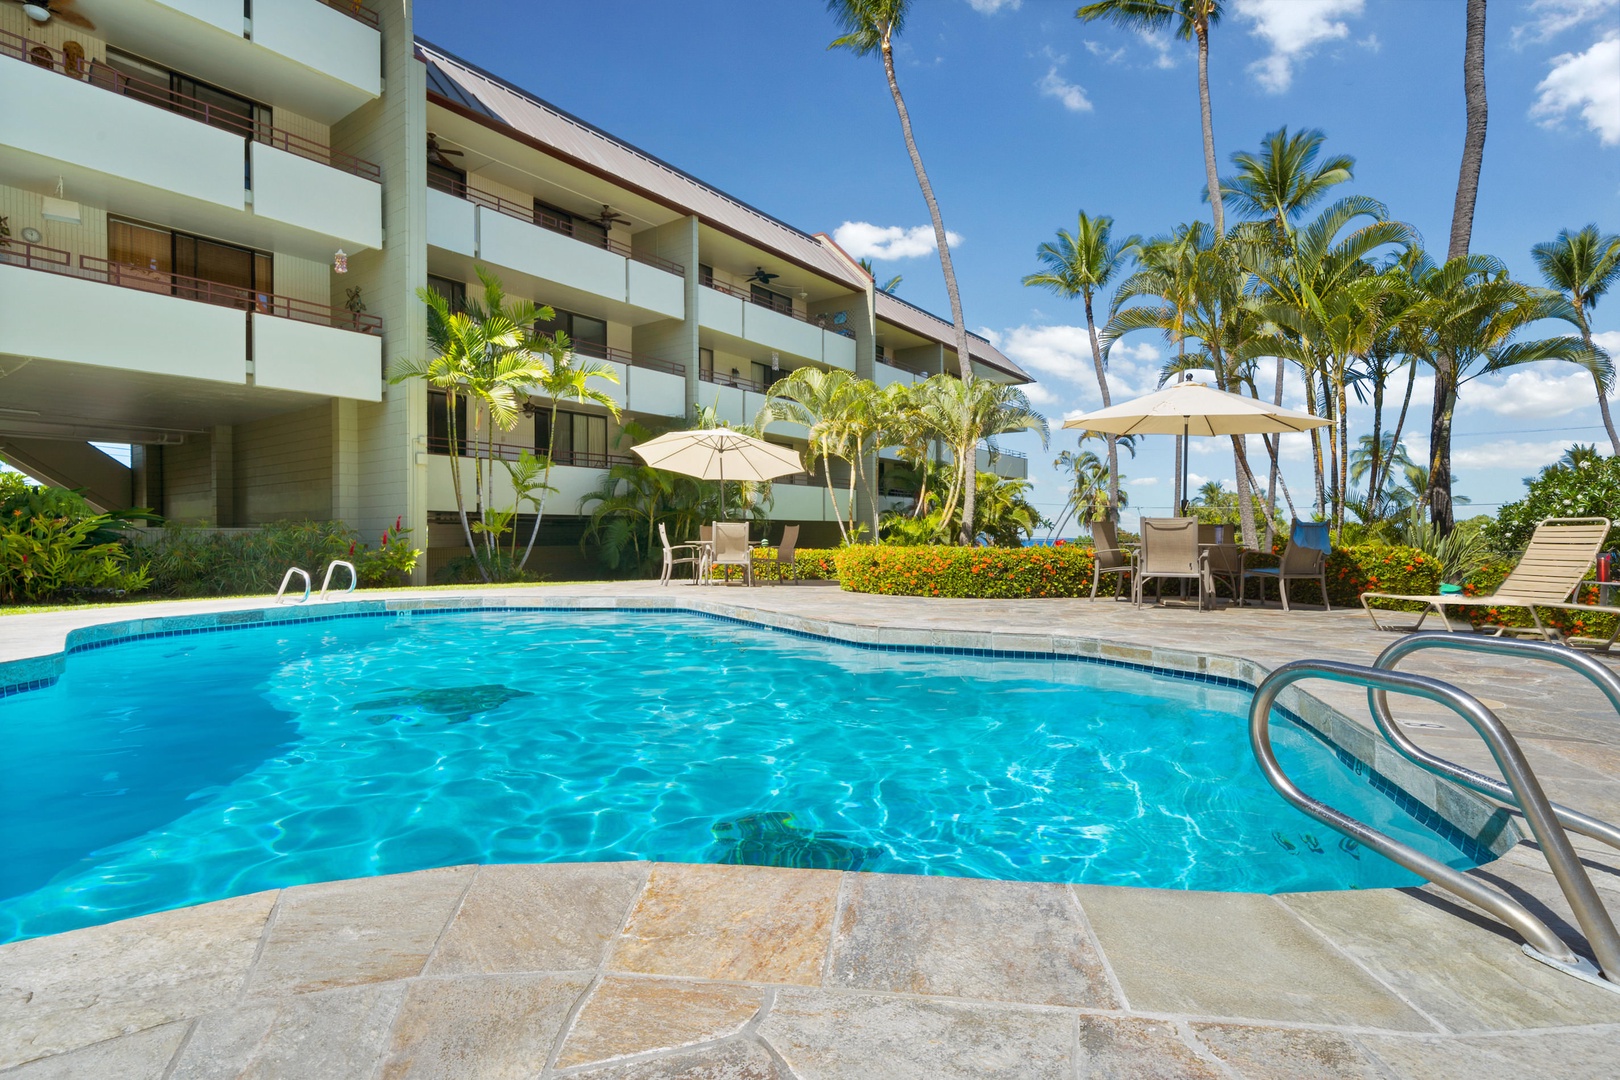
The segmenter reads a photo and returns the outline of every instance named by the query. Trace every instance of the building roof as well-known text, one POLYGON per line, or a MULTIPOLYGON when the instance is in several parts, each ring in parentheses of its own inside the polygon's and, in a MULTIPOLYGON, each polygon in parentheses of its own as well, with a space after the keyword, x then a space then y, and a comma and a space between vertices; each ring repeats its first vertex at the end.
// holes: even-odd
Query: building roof
MULTIPOLYGON (((841 257, 832 241, 812 236, 735 198, 648 153, 470 63, 418 37, 416 54, 426 63, 428 94, 457 109, 486 118, 593 172, 617 180, 681 212, 775 252, 816 273, 864 292, 870 278, 846 257, 841 257)), ((877 317, 954 348, 953 324, 899 299, 877 291, 877 317)), ((975 360, 1023 381, 1031 381, 1023 371, 979 335, 970 335, 970 350, 975 360)))
MULTIPOLYGON (((877 290, 875 297, 877 318, 941 343, 955 351, 954 324, 890 294, 877 290)), ((1023 382, 1034 381, 1026 372, 1003 354, 983 336, 969 332, 969 351, 974 360, 1023 382)))

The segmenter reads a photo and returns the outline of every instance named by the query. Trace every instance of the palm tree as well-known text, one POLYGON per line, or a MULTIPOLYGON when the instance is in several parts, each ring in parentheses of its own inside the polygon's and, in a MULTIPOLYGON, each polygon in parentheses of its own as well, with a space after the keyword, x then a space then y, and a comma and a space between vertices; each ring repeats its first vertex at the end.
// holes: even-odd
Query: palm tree
POLYGON ((1225 237, 1222 191, 1218 177, 1212 126, 1208 71, 1209 30, 1222 17, 1224 0, 1097 0, 1078 8, 1075 17, 1088 22, 1105 18, 1124 30, 1146 33, 1165 29, 1173 25, 1176 36, 1183 41, 1196 39, 1198 54, 1198 81, 1207 183, 1216 236, 1225 237))
POLYGON ((619 380, 616 371, 608 365, 581 359, 569 346, 568 338, 560 331, 549 338, 551 365, 545 376, 535 387, 536 396, 549 398, 551 403, 548 430, 548 438, 544 461, 544 476, 540 486, 540 497, 535 506, 535 520, 518 569, 525 567, 537 538, 544 509, 545 494, 552 490, 549 483, 554 465, 555 441, 559 403, 564 400, 604 407, 616 419, 620 414, 619 406, 609 394, 590 385, 592 380, 602 380, 617 384, 619 380))
POLYGON ((1562 360, 1577 363, 1591 371, 1602 386, 1607 386, 1614 373, 1608 358, 1592 353, 1578 336, 1570 335, 1526 341, 1515 340, 1526 327, 1542 319, 1555 318, 1575 324, 1572 304, 1554 292, 1529 287, 1511 279, 1505 267, 1492 257, 1475 255, 1453 260, 1428 272, 1418 283, 1424 294, 1424 319, 1430 330, 1437 403, 1431 422, 1429 478, 1425 498, 1434 527, 1444 536, 1454 527, 1451 490, 1451 426, 1459 387, 1475 378, 1539 360, 1562 360))
MULTIPOLYGON (((1105 215, 1093 218, 1080 211, 1075 232, 1060 230, 1055 242, 1044 242, 1037 248, 1037 258, 1045 267, 1044 271, 1025 276, 1022 285, 1046 288, 1067 299, 1083 297, 1090 346, 1103 407, 1111 406, 1111 398, 1093 312, 1093 299, 1135 255, 1141 244, 1141 238, 1134 235, 1115 241, 1111 234, 1113 218, 1105 215)), ((1107 435, 1109 514, 1117 520, 1120 505, 1118 491, 1118 459, 1114 436, 1107 435)))
MULTIPOLYGON (((893 58, 893 39, 902 29, 912 0, 828 0, 828 8, 845 32, 827 47, 848 49, 857 56, 866 56, 877 50, 882 59, 889 89, 897 111, 905 144, 930 216, 951 309, 960 378, 966 384, 974 379, 967 331, 946 232, 936 199, 917 148, 908 112, 898 85, 893 58)), ((964 543, 973 518, 974 485, 968 483, 965 496, 964 543)), ((1196 0, 1201 3, 1219 0, 1196 0)))
POLYGON ((1016 387, 980 379, 970 383, 938 374, 925 381, 933 385, 925 392, 920 407, 925 421, 952 453, 952 481, 943 505, 942 520, 951 521, 960 498, 964 518, 959 542, 970 547, 976 540, 971 531, 975 519, 966 516, 974 506, 967 493, 976 487, 977 451, 981 441, 987 442, 993 459, 997 452, 994 440, 997 435, 1026 430, 1038 432, 1045 447, 1050 432, 1046 418, 1033 410, 1025 393, 1016 387))
MULTIPOLYGON (((1602 236, 1595 224, 1590 224, 1577 231, 1561 230, 1555 241, 1534 245, 1532 255, 1547 286, 1559 292, 1570 302, 1584 346, 1595 355, 1601 351, 1592 340, 1589 314, 1603 294, 1620 278, 1620 236, 1602 236)), ((1620 455, 1620 437, 1617 433, 1608 402, 1608 387, 1595 376, 1597 397, 1603 421, 1615 455, 1620 455)))
POLYGON ((1081 449, 1076 451, 1063 451, 1053 463, 1054 468, 1069 475, 1070 484, 1062 513, 1052 529, 1052 536, 1058 536, 1072 518, 1080 528, 1090 532, 1093 523, 1112 513, 1117 516, 1117 507, 1128 506, 1128 493, 1120 489, 1119 482, 1125 478, 1114 476, 1101 458, 1090 450, 1081 449))
POLYGON ((881 285, 875 285, 875 271, 873 261, 869 258, 862 257, 858 262, 861 268, 874 278, 874 284, 878 291, 891 295, 895 294, 903 279, 902 275, 896 274, 885 283, 881 285))
POLYGON ((1467 0, 1465 32, 1464 79, 1466 115, 1465 143, 1460 168, 1447 257, 1448 262, 1466 256, 1469 250, 1487 127, 1487 100, 1484 65, 1485 61, 1486 0, 1467 0))
POLYGON ((842 370, 800 367, 767 389, 766 401, 755 421, 755 427, 762 431, 775 421, 796 423, 807 427, 808 453, 811 463, 819 457, 829 497, 836 512, 838 507, 829 461, 836 458, 849 464, 848 525, 841 512, 836 514, 842 540, 850 543, 855 520, 855 461, 860 455, 853 422, 861 394, 854 376, 842 370))

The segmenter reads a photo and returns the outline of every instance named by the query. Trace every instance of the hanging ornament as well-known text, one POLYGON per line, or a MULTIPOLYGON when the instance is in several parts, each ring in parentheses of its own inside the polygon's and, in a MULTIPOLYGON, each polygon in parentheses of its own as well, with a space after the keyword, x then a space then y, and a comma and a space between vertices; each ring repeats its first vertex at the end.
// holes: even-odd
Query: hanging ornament
POLYGON ((333 268, 336 273, 345 275, 348 271, 348 255, 340 248, 335 252, 333 262, 333 268))

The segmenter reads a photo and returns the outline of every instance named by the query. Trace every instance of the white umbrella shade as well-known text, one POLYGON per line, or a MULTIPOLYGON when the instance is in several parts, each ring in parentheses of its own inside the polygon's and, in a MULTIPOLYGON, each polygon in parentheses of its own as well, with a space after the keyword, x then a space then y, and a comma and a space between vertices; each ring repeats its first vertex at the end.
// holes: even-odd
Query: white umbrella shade
POLYGON ((764 481, 804 471, 799 454, 793 449, 773 444, 727 429, 720 428, 670 432, 633 447, 632 451, 650 466, 706 480, 733 481, 764 481))
POLYGON ((1297 432, 1332 425, 1329 420, 1195 382, 1180 382, 1141 398, 1066 420, 1062 427, 1086 429, 1113 435, 1162 434, 1211 436, 1297 432))
MULTIPOLYGON (((1333 422, 1307 413, 1286 409, 1258 399, 1231 393, 1197 382, 1184 381, 1140 398, 1066 420, 1063 428, 1077 428, 1113 435, 1157 434, 1219 436, 1297 432, 1329 426, 1333 422)), ((1187 490, 1187 449, 1184 437, 1179 465, 1184 503, 1187 490)))

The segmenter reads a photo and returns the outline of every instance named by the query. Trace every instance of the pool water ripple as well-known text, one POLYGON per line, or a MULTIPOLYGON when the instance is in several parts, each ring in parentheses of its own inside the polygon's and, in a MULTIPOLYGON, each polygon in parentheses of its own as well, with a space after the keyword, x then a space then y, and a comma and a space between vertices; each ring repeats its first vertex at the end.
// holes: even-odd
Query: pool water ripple
MULTIPOLYGON (((639 859, 830 866, 876 871, 1245 891, 1332 889, 1414 884, 1414 877, 1291 809, 1267 787, 1247 748, 1247 693, 1223 686, 1080 662, 878 652, 679 614, 494 612, 291 624, 121 645, 73 656, 56 685, 0 700, 0 730, 12 752, 14 775, 0 792, 0 940, 27 937, 256 890, 454 864, 639 859)), ((1274 725, 1282 762, 1307 790, 1452 864, 1472 865, 1469 856, 1411 818, 1290 721, 1274 725)))

